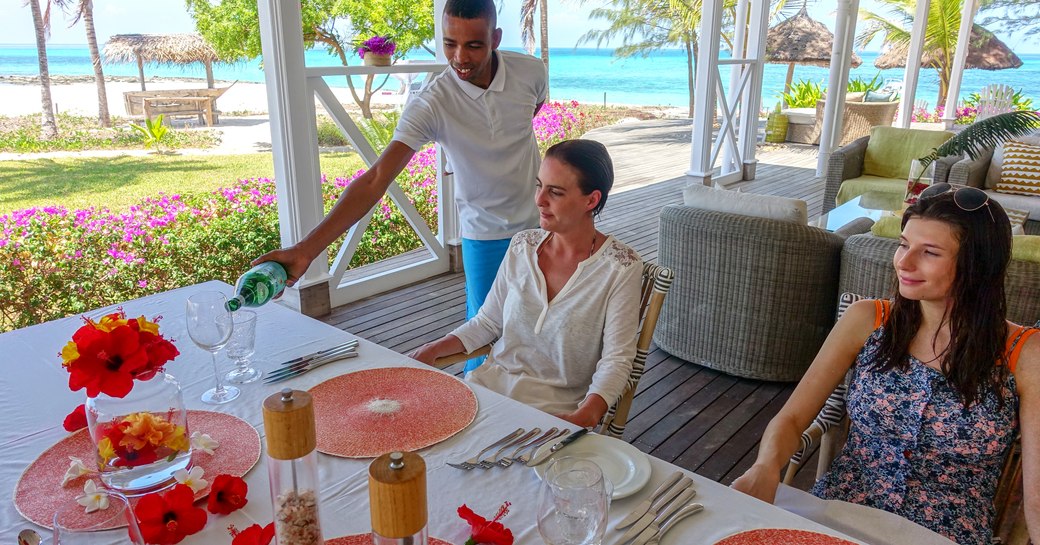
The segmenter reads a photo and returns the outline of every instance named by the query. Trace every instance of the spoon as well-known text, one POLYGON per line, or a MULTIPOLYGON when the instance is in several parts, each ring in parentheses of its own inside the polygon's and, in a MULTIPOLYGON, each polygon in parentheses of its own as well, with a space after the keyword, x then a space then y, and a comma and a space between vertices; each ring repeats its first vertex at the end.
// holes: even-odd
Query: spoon
POLYGON ((18 545, 39 545, 43 542, 41 536, 35 531, 31 529, 24 529, 18 533, 18 545))

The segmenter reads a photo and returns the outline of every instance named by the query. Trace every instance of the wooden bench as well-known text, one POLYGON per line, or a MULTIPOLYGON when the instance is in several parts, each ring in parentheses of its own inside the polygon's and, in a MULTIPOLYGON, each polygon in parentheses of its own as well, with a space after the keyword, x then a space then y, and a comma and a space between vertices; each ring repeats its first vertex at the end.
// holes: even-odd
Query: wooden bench
POLYGON ((205 122, 207 126, 211 126, 219 121, 216 105, 216 100, 235 84, 229 86, 221 88, 173 89, 164 90, 124 92, 124 104, 126 111, 129 116, 153 118, 154 115, 164 114, 165 118, 191 116, 197 116, 199 123, 205 122))

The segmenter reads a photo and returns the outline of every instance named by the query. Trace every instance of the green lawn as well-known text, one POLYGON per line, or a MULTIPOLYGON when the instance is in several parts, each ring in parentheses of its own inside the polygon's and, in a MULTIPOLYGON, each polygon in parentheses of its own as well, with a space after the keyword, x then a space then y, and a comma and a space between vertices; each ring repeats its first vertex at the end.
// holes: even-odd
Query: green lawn
MULTIPOLYGON (((242 178, 273 177, 273 160, 270 152, 240 155, 164 155, 100 157, 73 157, 67 158, 0 161, 0 214, 34 206, 60 205, 70 209, 104 206, 116 211, 162 192, 169 194, 185 194, 214 191, 242 178)), ((321 170, 330 177, 350 175, 365 166, 355 153, 330 153, 321 155, 321 170)))

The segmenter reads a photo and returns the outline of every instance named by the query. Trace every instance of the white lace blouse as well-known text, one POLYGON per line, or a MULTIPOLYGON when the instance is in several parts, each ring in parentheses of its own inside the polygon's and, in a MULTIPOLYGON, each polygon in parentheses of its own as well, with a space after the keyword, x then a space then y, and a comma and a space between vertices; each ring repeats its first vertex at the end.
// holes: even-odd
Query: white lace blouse
POLYGON ((545 231, 537 229, 520 232, 514 236, 487 299, 476 316, 452 332, 463 344, 467 352, 496 341, 486 362, 470 373, 467 379, 549 413, 573 412, 589 394, 598 394, 611 406, 624 390, 635 353, 642 261, 634 250, 610 236, 595 254, 580 263, 572 276, 552 301, 548 303, 545 280, 537 264, 537 249, 549 234, 545 231))

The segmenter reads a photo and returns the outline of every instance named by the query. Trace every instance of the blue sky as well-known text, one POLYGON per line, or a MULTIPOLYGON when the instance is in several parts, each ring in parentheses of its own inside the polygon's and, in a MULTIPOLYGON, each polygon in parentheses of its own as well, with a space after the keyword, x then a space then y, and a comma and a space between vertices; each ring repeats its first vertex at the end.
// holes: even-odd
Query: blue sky
MULTIPOLYGON (((170 33, 194 31, 194 22, 187 13, 182 0, 100 0, 95 3, 95 23, 99 41, 103 44, 111 35, 125 33, 170 33)), ((604 3, 600 0, 591 0, 581 3, 570 0, 565 3, 555 0, 549 1, 551 47, 574 47, 581 35, 591 28, 600 28, 605 25, 599 21, 590 21, 587 14, 595 7, 604 3)), ((30 9, 19 0, 4 0, 7 4, 4 17, 0 18, 0 42, 8 44, 26 44, 35 43, 30 9)), ((503 44, 508 47, 520 47, 519 18, 519 4, 517 0, 506 0, 499 21, 504 33, 503 44)), ((82 25, 69 29, 59 15, 52 27, 51 44, 85 44, 82 25)), ((1040 41, 1026 39, 990 28, 1017 53, 1040 53, 1040 41)), ((822 0, 810 4, 811 15, 833 28, 835 3, 822 0)), ((877 10, 877 4, 872 0, 861 0, 861 8, 877 10)), ((878 46, 873 45, 869 49, 877 50, 878 46)))

